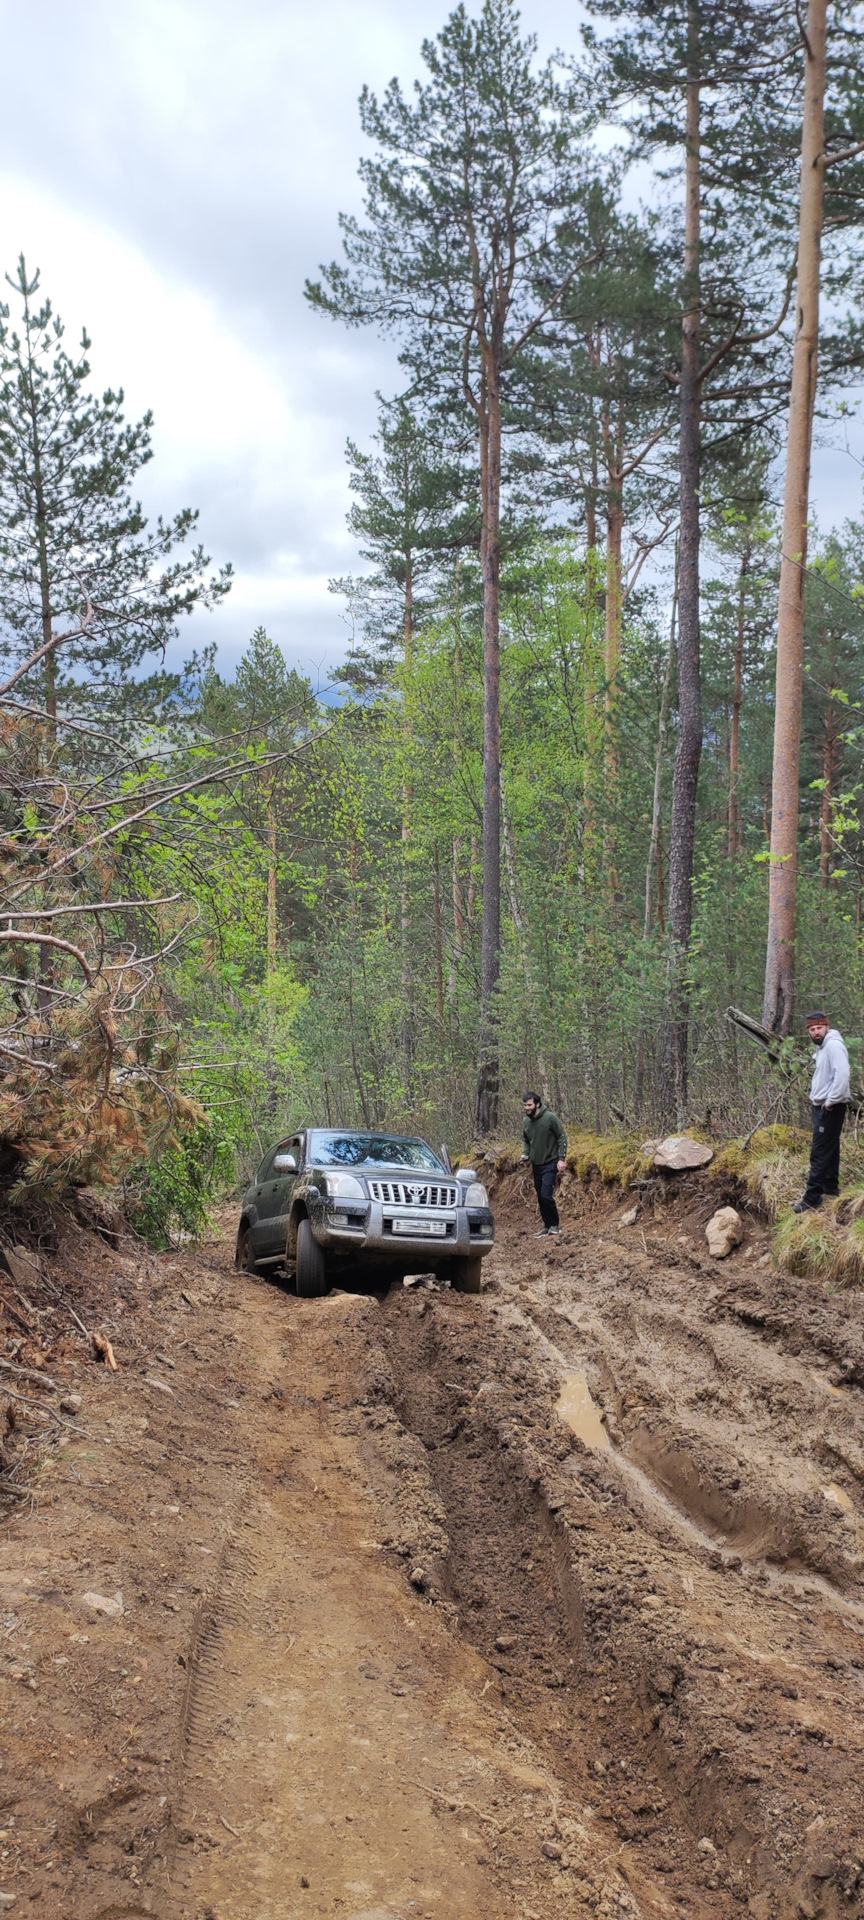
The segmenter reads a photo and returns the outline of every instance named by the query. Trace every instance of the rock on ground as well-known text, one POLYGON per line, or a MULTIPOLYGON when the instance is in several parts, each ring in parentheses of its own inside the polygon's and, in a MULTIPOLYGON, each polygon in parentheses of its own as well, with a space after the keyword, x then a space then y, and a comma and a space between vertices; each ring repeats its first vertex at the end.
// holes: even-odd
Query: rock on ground
POLYGON ((743 1226, 740 1215, 734 1207, 727 1206, 717 1210, 706 1226, 705 1233, 710 1254, 716 1258, 725 1258, 741 1243, 743 1236, 743 1226))
POLYGON ((669 1171, 682 1171, 699 1168, 708 1165, 713 1158, 713 1148, 686 1135, 666 1137, 655 1150, 653 1163, 655 1167, 669 1171))

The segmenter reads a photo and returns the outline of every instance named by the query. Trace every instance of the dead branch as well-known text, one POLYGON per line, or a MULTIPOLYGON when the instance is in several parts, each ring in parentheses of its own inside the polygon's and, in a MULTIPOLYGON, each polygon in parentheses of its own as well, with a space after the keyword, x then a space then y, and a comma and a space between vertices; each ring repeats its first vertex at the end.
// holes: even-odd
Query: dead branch
POLYGON ((125 910, 142 907, 151 907, 164 904, 172 904, 182 899, 181 893, 168 896, 160 896, 150 899, 141 899, 89 902, 78 904, 70 904, 47 908, 30 910, 22 909, 17 911, 16 918, 23 919, 48 918, 53 919, 62 915, 125 910))
POLYGON ((94 975, 89 964, 80 948, 56 936, 25 929, 0 929, 0 942, 36 944, 40 946, 47 946, 65 951, 73 956, 80 966, 89 985, 94 984, 94 975))
POLYGON ((752 1039, 765 1048, 772 1060, 776 1060, 780 1043, 778 1037, 741 1010, 730 1007, 726 1011, 726 1018, 752 1039))
POLYGON ((30 671, 44 658, 58 647, 66 642, 83 636, 92 622, 93 614, 92 604, 88 598, 86 604, 86 613, 78 627, 65 633, 53 636, 26 660, 4 683, 0 684, 0 700, 30 671))
POLYGON ((44 1386, 50 1391, 59 1391, 58 1383, 46 1374, 39 1373, 38 1371, 20 1367, 7 1360, 0 1358, 0 1369, 22 1379, 44 1386))
POLYGON ((91 1339, 90 1332, 66 1298, 47 1277, 35 1269, 37 1276, 40 1281, 68 1311, 85 1338, 91 1339))
POLYGON ((28 1397, 18 1393, 12 1387, 3 1387, 3 1394, 24 1405, 33 1413, 52 1419, 58 1424, 78 1434, 82 1434, 86 1437, 93 1438, 80 1424, 66 1419, 45 1404, 35 1402, 28 1397))

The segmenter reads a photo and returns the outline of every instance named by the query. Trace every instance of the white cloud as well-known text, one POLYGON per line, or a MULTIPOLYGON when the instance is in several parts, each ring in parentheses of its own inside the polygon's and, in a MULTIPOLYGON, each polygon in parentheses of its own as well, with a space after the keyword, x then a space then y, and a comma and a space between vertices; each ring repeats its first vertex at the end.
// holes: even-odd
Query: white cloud
MULTIPOLYGON (((22 247, 74 336, 87 323, 97 381, 124 385, 131 414, 153 408, 155 458, 141 479, 148 512, 200 506, 202 540, 217 562, 230 558, 237 568, 237 588, 215 615, 195 620, 181 647, 216 639, 227 671, 261 618, 293 662, 334 665, 345 649, 345 626, 325 581, 357 563, 346 530, 345 437, 367 440, 375 424, 374 388, 393 392, 399 379, 393 346, 341 330, 307 310, 302 281, 339 250, 337 212, 358 208, 357 160, 362 146, 356 101, 364 81, 380 90, 396 72, 408 88, 421 66, 420 41, 440 28, 451 0, 321 0, 313 7, 296 0, 46 0, 37 7, 0 0, 7 83, 0 132, 0 260, 10 268, 22 247)), ((818 452, 814 472, 820 520, 857 510, 860 473, 843 453, 818 452)), ((522 19, 540 34, 541 50, 576 44, 580 10, 565 0, 535 0, 522 19)))

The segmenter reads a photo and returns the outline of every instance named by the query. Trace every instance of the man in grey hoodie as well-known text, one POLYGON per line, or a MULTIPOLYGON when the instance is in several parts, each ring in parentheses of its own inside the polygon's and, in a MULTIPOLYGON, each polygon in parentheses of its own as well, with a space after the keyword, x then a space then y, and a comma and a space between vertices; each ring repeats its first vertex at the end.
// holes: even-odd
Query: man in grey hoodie
POLYGON ((814 1071, 810 1092, 813 1133, 808 1181, 804 1194, 792 1210, 799 1214, 820 1208, 824 1196, 835 1197, 839 1194, 840 1142, 850 1090, 850 1072, 848 1052, 839 1032, 831 1027, 826 1013, 819 1011, 807 1017, 806 1024, 809 1037, 814 1043, 814 1071))

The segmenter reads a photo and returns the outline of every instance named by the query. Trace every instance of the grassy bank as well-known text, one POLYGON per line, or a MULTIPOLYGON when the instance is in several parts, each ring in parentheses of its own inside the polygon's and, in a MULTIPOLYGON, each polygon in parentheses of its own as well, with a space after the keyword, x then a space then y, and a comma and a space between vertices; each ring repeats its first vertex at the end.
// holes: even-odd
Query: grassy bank
MULTIPOLYGON (((826 1201, 818 1212, 800 1216, 792 1212, 793 1203, 805 1189, 811 1136, 801 1129, 778 1125, 758 1130, 745 1146, 743 1138, 719 1144, 705 1175, 707 1185, 732 1186, 771 1224, 775 1265, 794 1274, 816 1278, 836 1286, 864 1284, 864 1144, 859 1145, 851 1131, 843 1135, 841 1163, 842 1194, 838 1201, 826 1201)), ((577 1128, 568 1132, 567 1166, 583 1183, 599 1177, 606 1186, 626 1192, 634 1182, 646 1180, 652 1171, 653 1147, 642 1134, 622 1133, 604 1135, 577 1128)), ((493 1148, 495 1171, 500 1177, 515 1168, 522 1149, 514 1140, 493 1148)), ((489 1163, 489 1150, 479 1151, 470 1164, 489 1163)))

